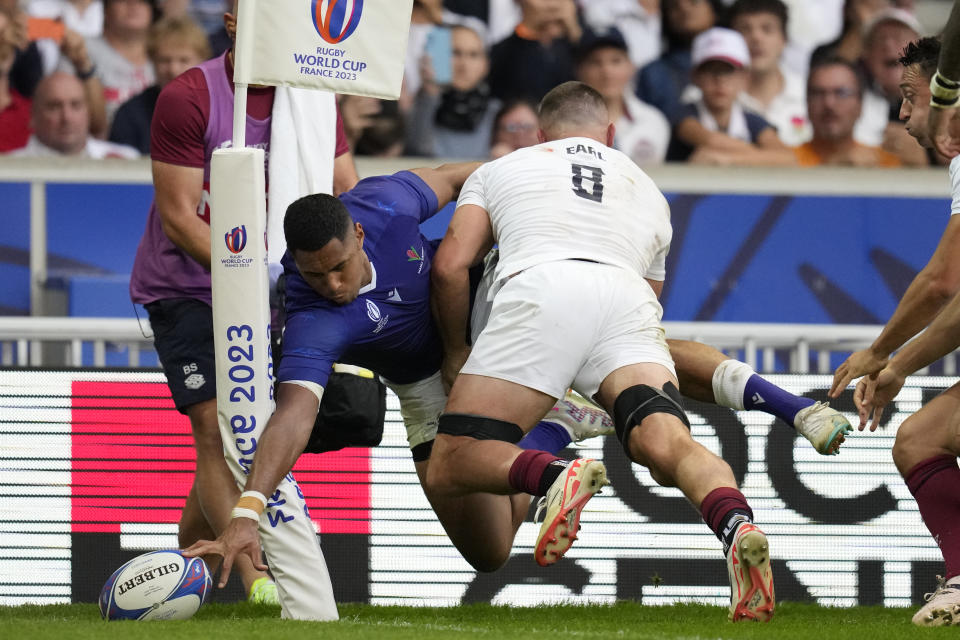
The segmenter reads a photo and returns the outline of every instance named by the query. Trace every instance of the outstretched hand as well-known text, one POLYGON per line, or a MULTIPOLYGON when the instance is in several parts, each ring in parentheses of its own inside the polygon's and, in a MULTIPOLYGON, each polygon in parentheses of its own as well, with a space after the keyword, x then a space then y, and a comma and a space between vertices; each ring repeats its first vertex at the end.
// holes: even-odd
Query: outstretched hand
POLYGON ((889 367, 885 367, 879 373, 864 377, 858 382, 854 394, 854 402, 860 418, 859 430, 863 430, 866 426, 868 421, 872 421, 870 425, 870 431, 875 431, 878 426, 885 407, 897 396, 905 381, 905 377, 889 367))
POLYGON ((183 551, 184 555, 188 557, 197 557, 212 554, 222 556, 223 560, 218 587, 223 588, 228 581, 233 563, 238 554, 243 553, 249 556, 253 565, 257 570, 266 571, 268 567, 262 562, 259 536, 257 531, 258 523, 250 518, 233 518, 228 526, 215 541, 200 540, 183 551))
POLYGON ((876 355, 870 348, 855 352, 848 357, 837 369, 828 395, 833 398, 837 398, 846 388, 852 380, 862 376, 874 375, 886 366, 889 358, 876 355))

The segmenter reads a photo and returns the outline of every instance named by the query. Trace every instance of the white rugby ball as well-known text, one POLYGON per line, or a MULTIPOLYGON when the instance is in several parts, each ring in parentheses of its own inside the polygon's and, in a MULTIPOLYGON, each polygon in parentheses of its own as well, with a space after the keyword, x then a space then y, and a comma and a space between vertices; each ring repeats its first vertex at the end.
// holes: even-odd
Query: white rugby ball
POLYGON ((183 620, 193 616, 206 599, 212 587, 212 580, 208 569, 202 558, 186 558, 178 550, 164 550, 146 553, 129 561, 116 570, 107 581, 100 594, 99 605, 102 618, 109 620, 131 619, 136 620, 183 620))

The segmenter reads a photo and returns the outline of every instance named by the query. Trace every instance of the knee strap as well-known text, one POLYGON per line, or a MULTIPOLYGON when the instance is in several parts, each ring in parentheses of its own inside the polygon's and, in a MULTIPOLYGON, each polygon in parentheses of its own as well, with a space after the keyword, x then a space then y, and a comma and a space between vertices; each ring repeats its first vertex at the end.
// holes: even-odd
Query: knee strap
POLYGON ((439 419, 437 432, 455 436, 465 436, 480 440, 500 440, 516 444, 523 438, 524 434, 520 427, 514 423, 472 414, 445 413, 441 415, 439 419))
POLYGON ((673 382, 667 382, 662 390, 648 385, 636 385, 623 390, 615 401, 614 410, 614 418, 617 435, 624 447, 626 447, 630 431, 641 423, 644 418, 655 413, 664 413, 676 416, 690 429, 690 423, 680 403, 680 394, 673 382))
POLYGON ((412 457, 414 462, 420 462, 429 460, 434 442, 434 438, 430 440, 419 444, 411 448, 412 457))

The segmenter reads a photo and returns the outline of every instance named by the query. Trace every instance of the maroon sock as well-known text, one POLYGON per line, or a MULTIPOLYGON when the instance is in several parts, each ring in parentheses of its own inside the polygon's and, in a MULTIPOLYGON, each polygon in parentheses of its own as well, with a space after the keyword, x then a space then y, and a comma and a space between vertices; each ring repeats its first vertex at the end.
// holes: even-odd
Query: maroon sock
POLYGON ((539 491, 541 479, 551 462, 561 459, 547 452, 535 450, 524 450, 515 460, 511 467, 509 474, 509 483, 517 491, 534 495, 545 495, 539 491))
POLYGON ((725 487, 720 487, 710 492, 702 501, 700 507, 703 519, 723 544, 725 554, 733 542, 735 531, 741 522, 752 522, 753 514, 742 493, 737 489, 725 487))
POLYGON ((957 458, 953 455, 939 455, 918 463, 906 474, 905 478, 908 488, 915 498, 924 522, 938 544, 943 555, 946 566, 945 576, 948 580, 960 574, 960 492, 960 469, 957 464, 957 458))

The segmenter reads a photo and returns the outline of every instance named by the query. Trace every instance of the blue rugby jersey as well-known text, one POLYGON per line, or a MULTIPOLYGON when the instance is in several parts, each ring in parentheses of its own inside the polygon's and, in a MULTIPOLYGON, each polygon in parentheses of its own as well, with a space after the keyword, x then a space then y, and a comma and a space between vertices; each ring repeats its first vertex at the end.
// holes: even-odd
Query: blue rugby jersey
POLYGON ((287 317, 283 341, 283 353, 277 374, 280 381, 303 380, 325 386, 334 361, 366 367, 394 382, 405 384, 423 379, 440 369, 442 346, 431 313, 429 298, 431 261, 438 242, 427 240, 420 232, 418 224, 436 213, 438 206, 436 195, 426 183, 413 173, 405 171, 393 175, 367 178, 339 197, 354 220, 362 225, 365 235, 363 249, 373 265, 374 279, 353 302, 341 307, 321 297, 302 279, 289 252, 284 257, 287 317))

